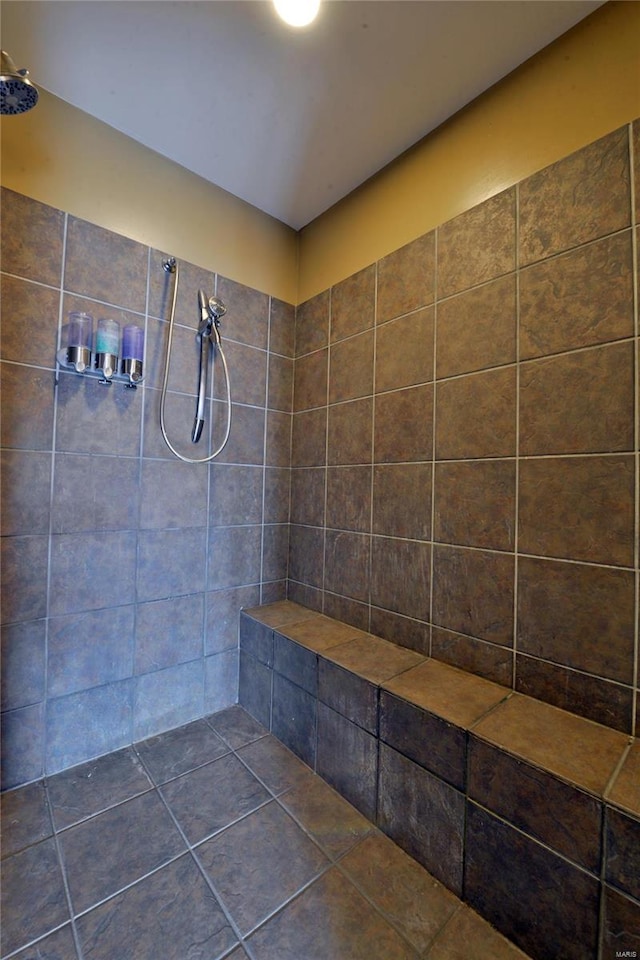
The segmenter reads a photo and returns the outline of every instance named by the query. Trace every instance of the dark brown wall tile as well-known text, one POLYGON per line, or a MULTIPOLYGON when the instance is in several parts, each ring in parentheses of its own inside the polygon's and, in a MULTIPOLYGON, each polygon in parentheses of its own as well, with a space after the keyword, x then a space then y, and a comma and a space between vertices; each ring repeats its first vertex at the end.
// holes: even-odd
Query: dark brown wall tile
POLYGON ((322 588, 323 568, 324 531, 319 528, 291 524, 290 536, 289 578, 319 588, 322 588))
POLYGON ((263 528, 263 552, 261 580, 268 581, 286 580, 288 564, 289 530, 288 524, 265 524, 263 528))
POLYGON ((13 277, 3 275, 0 279, 0 293, 2 300, 2 326, 0 330, 0 354, 2 359, 50 367, 54 367, 57 342, 60 295, 59 291, 37 284, 13 277))
POLYGON ((373 537, 372 548, 371 603, 377 606, 422 620, 429 620, 429 602, 431 551, 431 544, 414 541, 389 539, 380 537, 373 537))
POLYGON ((539 769, 523 762, 471 735, 469 741, 468 790, 469 797, 500 817, 592 872, 599 873, 601 853, 602 805, 600 801, 539 769))
POLYGON ((514 560, 510 555, 435 545, 433 561, 433 623, 456 632, 505 645, 511 645, 513 637, 514 560))
POLYGON ((401 463, 397 464, 378 464, 373 469, 373 519, 372 532, 388 536, 412 538, 426 540, 430 539, 431 519, 431 476, 432 468, 430 463, 401 463))
POLYGON ((299 357, 314 350, 327 346, 329 333, 329 307, 330 297, 328 289, 311 298, 296 308, 295 342, 295 356, 299 357))
POLYGON ((407 244, 378 261, 377 302, 377 322, 380 323, 432 303, 434 299, 435 265, 435 232, 430 232, 407 244))
POLYGON ((51 449, 53 436, 54 408, 54 372, 2 362, 0 366, 2 401, 1 446, 11 448, 38 450, 51 449))
POLYGON ((351 530, 369 533, 371 521, 371 467, 365 466, 343 467, 330 467, 327 472, 327 496, 326 523, 328 527, 344 530, 351 530))
POLYGON ((266 411, 266 441, 265 464, 272 466, 287 467, 291 464, 292 432, 292 422, 294 418, 288 413, 272 411, 266 411))
POLYGON ((474 207, 438 228, 438 297, 443 298, 515 270, 516 204, 514 187, 474 207))
POLYGON ((332 345, 330 351, 330 363, 331 375, 329 387, 329 402, 333 403, 373 394, 373 373, 374 335, 372 330, 338 342, 332 345))
POLYGON ((293 390, 293 373, 294 365, 291 359, 270 353, 268 364, 268 399, 267 404, 269 408, 288 412, 292 410, 293 390))
MULTIPOLYGON (((64 281, 65 289, 111 304, 121 306, 140 313, 145 312, 148 251, 145 246, 111 231, 79 219, 70 216, 68 222, 64 281)), ((193 312, 197 319, 197 305, 194 298, 193 312)))
POLYGON ((319 468, 294 468, 292 472, 291 495, 291 523, 319 526, 324 525, 325 507, 325 490, 326 472, 325 467, 319 468))
POLYGON ((374 458, 376 463, 392 462, 421 461, 430 459, 432 455, 433 431, 432 421, 433 413, 433 385, 424 385, 391 392, 377 396, 375 402, 375 421, 374 458))
POLYGON ((548 167, 521 183, 519 192, 520 210, 520 256, 522 264, 527 264, 624 228, 630 224, 630 185, 628 128, 624 127, 548 167))
POLYGON ((604 911, 601 936, 602 940, 602 960, 619 960, 620 954, 624 951, 630 951, 629 956, 633 956, 632 950, 640 955, 640 904, 604 885, 603 891, 604 911))
POLYGON ((228 336, 247 344, 266 349, 268 344, 269 310, 269 299, 267 295, 245 285, 219 276, 217 286, 217 296, 223 299, 227 307, 227 313, 223 324, 228 336))
POLYGON ((520 355, 523 359, 561 352, 570 349, 625 338, 633 334, 633 290, 631 232, 606 238, 522 270, 520 277, 520 355))
POLYGON ((375 821, 378 762, 378 739, 319 701, 318 708, 317 773, 371 821, 375 821), (343 763, 345 755, 350 758, 348 764, 343 763))
POLYGON ((402 646, 428 656, 430 651, 430 640, 431 628, 429 624, 402 615, 391 611, 372 606, 371 611, 370 631, 374 634, 402 646))
POLYGON ((378 799, 378 824, 385 833, 447 887, 459 896, 462 891, 464 810, 464 796, 451 786, 381 742, 378 799))
POLYGON ((605 879, 613 886, 640 901, 640 820, 607 806, 605 817, 606 830, 605 851, 606 858, 605 869, 605 879))
POLYGON ((369 604, 328 592, 324 593, 324 614, 367 632, 369 628, 369 604))
POLYGON ((607 345, 566 355, 523 363, 520 369, 520 454, 524 456, 565 453, 614 452, 633 449, 633 377, 634 363, 632 342, 607 345))
POLYGON ((331 292, 331 343, 363 331, 373 326, 375 322, 375 264, 359 271, 332 287, 331 292))
POLYGON ((271 728, 275 737, 283 743, 311 768, 315 767, 316 751, 316 716, 317 698, 274 671, 273 682, 272 721, 271 728))
POLYGON ((2 271, 43 283, 59 286, 62 274, 62 257, 65 216, 64 212, 3 187, 0 194, 2 223, 1 252, 2 271))
POLYGON ((327 410, 323 408, 303 413, 296 414, 293 418, 292 457, 292 466, 314 466, 326 464, 326 448, 327 410))
POLYGON ((294 357, 295 327, 295 309, 294 305, 271 297, 270 315, 269 348, 271 352, 290 358, 294 357))
POLYGON ((327 402, 328 356, 328 349, 322 349, 296 359, 294 366, 294 392, 293 405, 294 413, 312 408, 325 406, 327 402))
POLYGON ((435 477, 435 524, 434 539, 450 543, 512 551, 514 544, 515 519, 516 469, 515 461, 490 460, 450 463, 437 463, 435 477))
MULTIPOLYGON (((267 364, 268 358, 266 351, 254 348, 248 345, 227 341, 224 346, 225 355, 229 368, 230 380, 232 376, 233 390, 232 396, 234 402, 264 407, 266 403, 267 364)), ((226 386, 223 373, 215 379, 214 396, 226 401, 226 386)), ((290 411, 290 404, 285 409, 290 411)))
POLYGON ((512 687, 513 655, 511 648, 497 645, 473 638, 464 636, 438 627, 432 627, 432 656, 436 659, 507 687, 512 687))
POLYGON ((525 553, 537 554, 625 566, 633 566, 633 504, 634 466, 632 456, 586 457, 523 460, 520 465, 519 490, 519 550, 525 553))
POLYGON ((325 551, 325 589, 361 601, 369 601, 369 574, 370 536, 327 529, 325 551))
POLYGON ((383 689, 380 693, 380 739, 408 758, 459 789, 465 790, 467 753, 465 730, 402 698, 393 695, 383 689))
POLYGON ((518 648, 521 652, 629 684, 633 679, 634 610, 634 572, 580 564, 521 557, 518 563, 518 648))
POLYGON ((436 369, 438 378, 447 377, 510 363, 516 361, 516 276, 507 276, 439 303, 437 318, 437 348, 436 369))
POLYGON ((373 404, 372 399, 361 399, 330 406, 328 412, 328 463, 332 465, 364 463, 371 463, 371 447, 373 404))
MULTIPOLYGON (((265 433, 265 410, 233 403, 232 412, 232 427, 228 443, 217 462, 244 463, 262 465, 264 461, 265 433)), ((214 404, 215 410, 213 416, 213 436, 221 439, 226 421, 226 404, 214 404)), ((272 465, 282 465, 290 450, 289 443, 276 460, 276 445, 269 446, 268 442, 267 448, 268 462, 272 465)), ((273 418, 278 414, 269 414, 273 418)), ((289 421, 288 415, 282 415, 289 421)))
POLYGON ((376 354, 375 379, 376 393, 396 389, 433 380, 434 307, 429 307, 411 314, 380 325, 376 334, 376 354))
POLYGON ((466 901, 527 953, 537 957, 562 957, 568 960, 580 960, 596 956, 599 891, 598 880, 473 804, 468 802, 464 881, 466 901))
POLYGON ((633 700, 632 688, 524 655, 518 655, 516 665, 516 688, 519 692, 627 734, 632 732, 633 700))
POLYGON ((509 367, 466 376, 438 383, 436 391, 436 458, 441 459, 452 459, 514 456, 516 451, 516 368, 509 367))

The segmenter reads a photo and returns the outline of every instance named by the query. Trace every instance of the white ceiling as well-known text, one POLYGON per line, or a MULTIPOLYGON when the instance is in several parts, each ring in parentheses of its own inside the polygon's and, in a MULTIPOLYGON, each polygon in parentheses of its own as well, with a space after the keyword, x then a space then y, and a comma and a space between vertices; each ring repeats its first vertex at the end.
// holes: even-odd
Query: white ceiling
POLYGON ((267 0, 21 0, 2 0, 2 44, 19 67, 29 67, 31 78, 50 92, 293 227, 301 228, 513 69, 602 4, 595 0, 324 0, 317 23, 300 31, 284 26, 267 0))

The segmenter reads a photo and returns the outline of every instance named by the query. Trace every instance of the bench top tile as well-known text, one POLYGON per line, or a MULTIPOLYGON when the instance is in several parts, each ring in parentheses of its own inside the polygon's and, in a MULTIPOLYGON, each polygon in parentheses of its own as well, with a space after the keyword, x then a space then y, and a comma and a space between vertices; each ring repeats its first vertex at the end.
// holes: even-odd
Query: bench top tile
POLYGON ((636 739, 631 745, 626 757, 611 786, 604 797, 608 802, 626 810, 640 819, 640 740, 636 739))
POLYGON ((601 798, 629 740, 626 735, 548 704, 514 692, 508 700, 498 706, 473 727, 473 734, 546 771, 601 798))
POLYGON ((311 618, 293 623, 281 624, 276 628, 278 633, 301 644, 317 652, 321 652, 344 643, 350 640, 370 636, 359 629, 317 613, 311 618))
POLYGON ((294 602, 286 600, 281 600, 266 605, 245 609, 241 612, 268 626, 274 627, 319 616, 316 612, 294 602))
POLYGON ((365 635, 333 647, 324 653, 324 658, 375 684, 379 684, 423 662, 425 657, 414 651, 404 648, 373 635, 365 635))
POLYGON ((458 726, 467 729, 510 694, 509 689, 436 660, 428 660, 381 685, 384 689, 458 726))

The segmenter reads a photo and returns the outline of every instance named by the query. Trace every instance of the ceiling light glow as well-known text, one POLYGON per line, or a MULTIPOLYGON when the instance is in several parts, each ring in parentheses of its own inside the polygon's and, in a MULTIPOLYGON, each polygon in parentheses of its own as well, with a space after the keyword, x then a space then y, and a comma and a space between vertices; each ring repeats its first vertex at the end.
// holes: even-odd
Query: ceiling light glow
POLYGON ((291 26, 298 27, 307 26, 314 20, 318 13, 320 5, 320 0, 273 0, 275 8, 282 20, 291 26))

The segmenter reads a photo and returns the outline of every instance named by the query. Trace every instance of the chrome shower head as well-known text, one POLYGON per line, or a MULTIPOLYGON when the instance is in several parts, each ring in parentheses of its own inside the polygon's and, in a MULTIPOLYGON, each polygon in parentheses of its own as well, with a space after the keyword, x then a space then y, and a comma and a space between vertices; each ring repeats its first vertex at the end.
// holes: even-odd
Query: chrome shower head
POLYGON ((18 70, 9 55, 4 50, 0 52, 0 115, 17 115, 26 112, 36 105, 39 96, 37 88, 28 78, 28 70, 24 69, 18 70))
POLYGON ((208 301, 208 308, 209 314, 212 320, 215 321, 219 320, 227 311, 226 306, 223 301, 215 297, 211 297, 208 301))

